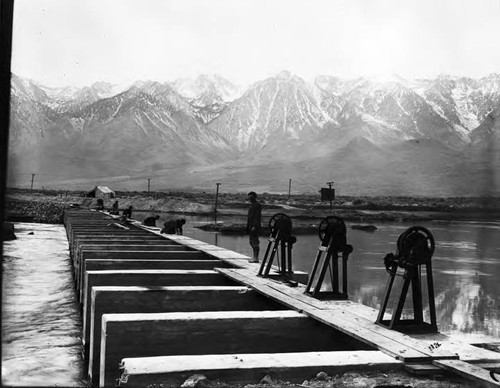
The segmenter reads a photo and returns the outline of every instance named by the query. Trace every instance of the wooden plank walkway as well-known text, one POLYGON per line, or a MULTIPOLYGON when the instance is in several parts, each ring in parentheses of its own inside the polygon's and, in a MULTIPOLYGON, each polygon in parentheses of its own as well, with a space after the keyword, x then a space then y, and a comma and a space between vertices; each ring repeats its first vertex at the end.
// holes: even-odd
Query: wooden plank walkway
POLYGON ((282 282, 267 278, 257 277, 258 265, 250 264, 243 269, 227 268, 217 268, 216 271, 266 296, 351 336, 401 361, 412 363, 433 363, 441 368, 448 370, 488 386, 495 386, 500 385, 492 379, 489 371, 473 364, 489 362, 496 363, 500 362, 500 353, 494 352, 467 344, 457 342, 443 334, 439 334, 441 346, 436 349, 430 346, 436 342, 434 334, 420 335, 414 337, 374 324, 377 310, 349 301, 331 301, 317 300, 303 293, 306 288, 302 285, 292 288, 282 282))

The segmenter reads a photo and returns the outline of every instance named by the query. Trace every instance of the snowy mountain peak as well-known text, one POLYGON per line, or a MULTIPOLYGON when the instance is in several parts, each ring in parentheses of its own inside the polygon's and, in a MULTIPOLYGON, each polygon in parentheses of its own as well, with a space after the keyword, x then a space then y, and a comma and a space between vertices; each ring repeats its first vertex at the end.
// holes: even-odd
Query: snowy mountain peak
POLYGON ((292 74, 291 72, 286 70, 283 70, 277 74, 276 77, 276 78, 284 80, 290 80, 292 78, 292 74))
POLYGON ((171 86, 179 93, 186 98, 190 100, 200 99, 203 95, 210 94, 220 96, 221 100, 225 102, 230 102, 241 96, 242 89, 230 81, 217 74, 201 74, 194 79, 186 78, 179 79, 171 83, 171 86))
POLYGON ((11 80, 12 90, 13 94, 36 101, 46 101, 49 97, 44 89, 42 88, 34 82, 30 80, 17 76, 13 74, 11 80))

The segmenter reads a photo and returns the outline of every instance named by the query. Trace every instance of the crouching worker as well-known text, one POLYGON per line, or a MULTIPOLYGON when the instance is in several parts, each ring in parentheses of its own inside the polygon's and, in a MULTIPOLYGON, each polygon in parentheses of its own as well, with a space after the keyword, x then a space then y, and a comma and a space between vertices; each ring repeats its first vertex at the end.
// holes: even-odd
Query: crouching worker
POLYGON ((156 227, 156 220, 157 220, 161 217, 158 215, 154 216, 147 217, 143 222, 143 225, 148 226, 156 227))
POLYGON ((103 199, 100 198, 98 199, 97 200, 96 210, 104 210, 104 203, 103 199))
POLYGON ((164 223, 164 227, 161 231, 161 233, 170 234, 175 234, 182 235, 183 233, 183 226, 186 222, 187 221, 183 218, 180 219, 168 221, 164 223))
POLYGON ((130 218, 131 220, 132 216, 132 212, 133 208, 134 207, 130 206, 128 208, 123 211, 122 216, 122 220, 126 220, 130 218))

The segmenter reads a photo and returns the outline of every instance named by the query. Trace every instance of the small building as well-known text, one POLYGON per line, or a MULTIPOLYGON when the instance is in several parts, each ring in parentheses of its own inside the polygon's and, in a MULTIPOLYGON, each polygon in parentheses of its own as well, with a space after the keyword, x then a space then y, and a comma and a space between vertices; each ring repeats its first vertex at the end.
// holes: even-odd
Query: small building
POLYGON ((110 187, 104 186, 96 186, 86 194, 86 197, 103 198, 115 198, 115 192, 108 188, 110 187))

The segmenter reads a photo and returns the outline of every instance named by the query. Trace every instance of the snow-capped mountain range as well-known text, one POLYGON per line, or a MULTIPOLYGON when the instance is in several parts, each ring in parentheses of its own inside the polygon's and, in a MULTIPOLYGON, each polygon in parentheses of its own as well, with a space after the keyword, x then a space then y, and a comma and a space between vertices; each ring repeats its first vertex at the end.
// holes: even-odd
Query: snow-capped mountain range
POLYGON ((162 188, 210 187, 215 180, 225 182, 230 190, 245 190, 249 185, 269 191, 282 191, 281 182, 295 177, 299 191, 312 191, 328 180, 335 180, 344 194, 441 195, 475 195, 500 193, 500 165, 499 161, 500 73, 477 79, 464 77, 442 76, 435 79, 409 80, 398 78, 383 81, 365 78, 347 80, 325 75, 307 81, 284 70, 276 75, 243 88, 217 75, 202 75, 194 79, 182 79, 171 82, 138 81, 125 88, 99 81, 88 87, 53 88, 13 75, 12 79, 9 166, 11 184, 20 184, 18 176, 30 173, 46 174, 46 186, 91 184, 98 180, 113 180, 117 186, 130 189, 141 186, 145 176, 155 176, 162 188))

